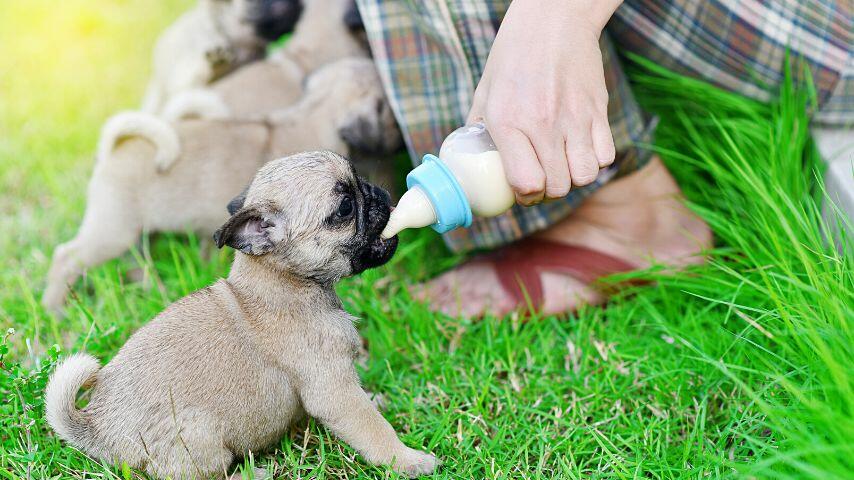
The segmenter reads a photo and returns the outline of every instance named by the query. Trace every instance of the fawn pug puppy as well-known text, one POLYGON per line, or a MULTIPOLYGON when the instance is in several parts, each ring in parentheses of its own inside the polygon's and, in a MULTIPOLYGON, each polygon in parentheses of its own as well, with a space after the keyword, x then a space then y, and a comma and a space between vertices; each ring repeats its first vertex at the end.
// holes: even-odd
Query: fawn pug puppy
POLYGON ((203 86, 245 64, 262 56, 266 43, 276 39, 286 32, 292 31, 301 11, 301 3, 294 0, 199 0, 196 6, 184 14, 164 31, 155 45, 153 56, 153 76, 147 88, 142 107, 145 112, 159 114, 170 98, 182 91, 203 86))
POLYGON ((280 58, 253 62, 243 67, 206 87, 189 89, 177 94, 167 102, 162 111, 162 118, 171 123, 192 118, 205 119, 232 119, 255 120, 266 117, 295 103, 304 94, 303 83, 306 76, 302 69, 293 61, 287 58, 280 58))
POLYGON ((354 0, 308 0, 290 38, 281 49, 273 54, 285 56, 297 62, 305 72, 311 72, 320 66, 345 56, 363 56, 367 54, 367 46, 359 28, 352 23, 353 11, 358 14, 354 0))
POLYGON ((311 152, 275 160, 262 167, 246 191, 229 206, 234 213, 215 234, 216 244, 237 250, 229 276, 172 304, 134 334, 104 368, 88 354, 74 354, 57 368, 46 389, 47 420, 59 436, 90 455, 110 462, 125 463, 159 478, 188 479, 222 478, 234 459, 273 446, 304 413, 314 417, 373 464, 389 465, 410 477, 433 472, 439 462, 435 456, 405 446, 360 385, 353 363, 361 342, 352 316, 343 310, 333 287, 339 279, 388 262, 398 242, 379 236, 390 215, 389 194, 357 177, 348 161, 332 152, 311 152), (78 410, 74 404, 77 391, 88 384, 93 388, 88 406, 78 410))
MULTIPOLYGON (((352 145, 357 148, 392 151, 399 145, 400 135, 372 62, 368 59, 344 59, 322 68, 308 80, 306 95, 298 103, 263 122, 207 120, 190 120, 152 131, 153 137, 138 131, 122 142, 118 130, 109 128, 113 137, 100 141, 99 154, 88 189, 86 212, 76 237, 55 249, 42 302, 50 310, 59 310, 63 306, 68 289, 85 269, 120 255, 134 244, 143 232, 196 230, 204 234, 211 234, 225 219, 224 205, 246 185, 254 171, 269 160, 295 152, 323 149, 346 153, 352 145), (167 160, 158 149, 170 132, 175 137, 165 143, 179 150, 169 164, 156 164, 158 160, 167 160)), ((126 113, 118 121, 126 122, 148 114, 126 113)))
POLYGON ((296 101, 303 93, 303 84, 305 77, 326 64, 346 57, 368 57, 367 43, 361 40, 351 24, 355 5, 353 0, 311 0, 306 3, 304 11, 296 25, 292 36, 283 47, 273 52, 264 60, 250 63, 205 87, 190 89, 176 95, 163 107, 163 117, 170 121, 189 118, 228 118, 249 119, 262 117, 287 107, 296 101))

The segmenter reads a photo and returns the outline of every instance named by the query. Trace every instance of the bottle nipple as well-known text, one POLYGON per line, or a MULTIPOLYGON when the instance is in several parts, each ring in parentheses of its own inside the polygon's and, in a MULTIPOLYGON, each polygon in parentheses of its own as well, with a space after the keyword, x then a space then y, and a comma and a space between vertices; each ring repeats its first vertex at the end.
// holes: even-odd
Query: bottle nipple
POLYGON ((391 213, 390 218, 381 235, 383 238, 387 239, 392 237, 401 231, 408 228, 419 228, 435 224, 438 220, 433 206, 429 199, 422 189, 416 186, 406 191, 400 199, 396 207, 391 213))

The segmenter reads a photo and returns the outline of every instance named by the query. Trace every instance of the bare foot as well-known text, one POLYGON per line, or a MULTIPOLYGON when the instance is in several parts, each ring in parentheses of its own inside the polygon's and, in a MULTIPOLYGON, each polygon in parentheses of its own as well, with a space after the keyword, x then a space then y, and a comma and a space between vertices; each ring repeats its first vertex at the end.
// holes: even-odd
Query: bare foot
MULTIPOLYGON (((706 224, 683 205, 680 190, 658 157, 654 157, 648 165, 639 171, 606 185, 590 197, 570 216, 535 236, 547 240, 586 247, 614 256, 640 268, 646 267, 655 262, 677 267, 703 262, 701 252, 712 244, 711 232, 706 224)), ((476 262, 459 266, 416 288, 415 295, 435 309, 451 315, 478 316, 487 313, 502 316, 521 307, 502 287, 492 266, 487 263, 476 262)), ((542 273, 543 295, 542 312, 548 314, 563 313, 584 304, 601 304, 607 299, 584 283, 564 274, 542 273)))

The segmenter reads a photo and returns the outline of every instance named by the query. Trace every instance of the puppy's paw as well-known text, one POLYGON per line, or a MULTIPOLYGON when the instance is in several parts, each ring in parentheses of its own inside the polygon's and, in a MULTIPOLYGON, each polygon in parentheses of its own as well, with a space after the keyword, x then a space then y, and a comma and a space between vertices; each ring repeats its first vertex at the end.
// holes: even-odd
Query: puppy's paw
POLYGON ((205 52, 205 56, 211 72, 211 76, 208 80, 212 81, 218 79, 232 71, 234 66, 237 61, 237 54, 234 49, 227 46, 219 46, 205 52))
POLYGON ((436 456, 418 450, 406 448, 408 449, 397 457, 393 466, 394 470, 411 478, 414 478, 423 475, 431 474, 441 465, 441 461, 436 456))
POLYGON ((44 293, 43 294, 41 302, 46 311, 50 313, 58 316, 62 315, 64 309, 67 289, 64 285, 49 284, 44 293))
POLYGON ((227 46, 217 46, 205 52, 205 56, 210 65, 214 68, 232 64, 236 59, 236 54, 234 50, 227 46))

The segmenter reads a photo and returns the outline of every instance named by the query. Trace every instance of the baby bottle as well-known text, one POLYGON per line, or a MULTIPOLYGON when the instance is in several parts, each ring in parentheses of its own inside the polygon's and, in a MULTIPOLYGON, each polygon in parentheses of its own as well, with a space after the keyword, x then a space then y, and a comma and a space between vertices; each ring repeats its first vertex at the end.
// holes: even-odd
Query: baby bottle
POLYGON ((381 235, 388 239, 404 229, 430 226, 441 234, 459 227, 471 226, 473 216, 492 217, 507 211, 515 202, 515 196, 507 181, 500 156, 491 137, 483 123, 474 123, 460 128, 450 134, 442 144, 438 157, 428 154, 424 156, 422 163, 407 175, 407 192, 402 196, 381 235))

